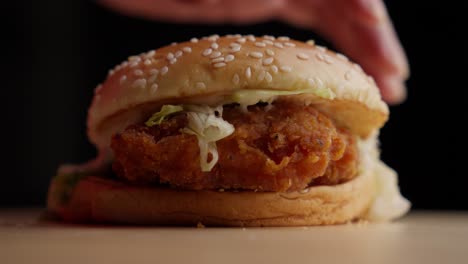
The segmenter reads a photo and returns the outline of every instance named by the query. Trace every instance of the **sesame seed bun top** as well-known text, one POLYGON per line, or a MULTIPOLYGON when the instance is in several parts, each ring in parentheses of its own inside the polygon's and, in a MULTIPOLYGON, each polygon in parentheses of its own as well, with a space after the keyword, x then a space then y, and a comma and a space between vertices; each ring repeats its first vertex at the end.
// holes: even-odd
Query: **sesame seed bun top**
POLYGON ((88 117, 88 134, 91 141, 101 149, 107 149, 111 135, 134 123, 143 121, 163 104, 200 103, 214 105, 226 103, 226 96, 240 90, 250 90, 254 89, 291 91, 306 90, 305 94, 290 96, 296 100, 303 100, 310 103, 333 119, 341 126, 362 137, 366 137, 383 126, 388 117, 388 107, 382 100, 378 89, 372 78, 365 74, 359 66, 349 61, 346 57, 309 42, 305 43, 282 37, 275 38, 270 36, 258 37, 237 35, 222 37, 216 35, 171 45, 136 56, 132 56, 126 61, 112 69, 104 83, 96 88, 95 93, 88 117), (329 96, 323 97, 312 91, 327 91, 329 96))

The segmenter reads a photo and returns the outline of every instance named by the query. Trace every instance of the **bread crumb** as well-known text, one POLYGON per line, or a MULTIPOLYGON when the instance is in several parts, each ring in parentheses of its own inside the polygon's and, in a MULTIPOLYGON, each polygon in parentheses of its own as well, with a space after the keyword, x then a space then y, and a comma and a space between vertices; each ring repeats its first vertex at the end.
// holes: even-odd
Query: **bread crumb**
POLYGON ((204 225, 200 222, 197 223, 197 228, 205 228, 205 225, 204 225))

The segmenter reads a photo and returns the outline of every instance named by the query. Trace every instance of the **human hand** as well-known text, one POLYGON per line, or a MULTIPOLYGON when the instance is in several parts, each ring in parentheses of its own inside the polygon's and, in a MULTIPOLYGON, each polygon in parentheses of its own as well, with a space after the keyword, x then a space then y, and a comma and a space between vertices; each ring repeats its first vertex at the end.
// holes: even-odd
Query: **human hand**
POLYGON ((279 18, 289 23, 316 30, 330 40, 335 46, 362 66, 367 73, 374 77, 381 91, 383 98, 390 103, 400 103, 406 96, 406 90, 404 83, 409 74, 407 59, 397 37, 382 0, 132 0, 99 0, 106 6, 126 14, 148 18, 178 22, 215 23, 225 22, 238 23, 249 23, 263 21, 268 19, 279 18))

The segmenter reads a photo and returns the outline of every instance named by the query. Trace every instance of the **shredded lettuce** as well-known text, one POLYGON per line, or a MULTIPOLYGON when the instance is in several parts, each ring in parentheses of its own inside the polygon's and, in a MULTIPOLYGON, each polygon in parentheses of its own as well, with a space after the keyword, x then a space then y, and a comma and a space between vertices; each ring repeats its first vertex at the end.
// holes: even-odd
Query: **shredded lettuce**
POLYGON ((186 112, 188 119, 188 123, 187 127, 183 128, 182 132, 197 136, 200 152, 200 166, 203 171, 210 171, 218 161, 219 156, 217 151, 216 142, 217 141, 228 136, 234 132, 234 126, 223 119, 222 116, 223 106, 213 107, 205 105, 164 105, 160 111, 152 115, 145 124, 148 126, 160 125, 163 120, 170 114, 182 111, 186 112), (209 160, 209 156, 211 153, 211 160, 209 160))
POLYGON ((259 102, 263 102, 270 103, 278 96, 285 95, 292 95, 310 93, 322 98, 329 99, 335 99, 335 94, 329 88, 325 87, 320 88, 306 89, 289 91, 287 90, 263 90, 259 89, 245 90, 240 90, 235 92, 227 98, 227 100, 246 106, 253 105, 259 102))
POLYGON ((160 111, 153 114, 145 123, 145 125, 149 127, 157 125, 160 125, 163 120, 169 115, 178 112, 183 111, 183 107, 178 105, 163 105, 160 111))
POLYGON ((183 107, 187 112, 188 120, 188 124, 186 128, 182 129, 182 132, 194 135, 197 137, 200 151, 200 164, 202 171, 211 171, 211 170, 217 162, 219 158, 216 145, 216 141, 226 137, 233 133, 235 129, 233 125, 222 119, 222 106, 216 107, 189 105, 183 107), (212 160, 208 161, 210 153, 212 160))

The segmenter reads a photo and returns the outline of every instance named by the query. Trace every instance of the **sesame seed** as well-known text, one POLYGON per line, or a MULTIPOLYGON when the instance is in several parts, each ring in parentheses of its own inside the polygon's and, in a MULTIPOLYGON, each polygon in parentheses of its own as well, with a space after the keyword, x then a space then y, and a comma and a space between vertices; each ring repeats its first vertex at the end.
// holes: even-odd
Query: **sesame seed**
POLYGON ((211 48, 214 49, 218 49, 219 45, 215 42, 211 44, 211 48))
POLYGON ((141 58, 138 56, 131 56, 127 59, 131 62, 137 61, 137 62, 141 61, 141 58))
POLYGON ((146 86, 146 80, 142 78, 138 79, 134 81, 132 86, 135 88, 141 87, 142 88, 146 86))
POLYGON ((225 58, 223 57, 217 57, 219 58, 215 58, 210 62, 214 63, 221 62, 225 61, 225 58))
POLYGON ((150 59, 146 59, 144 62, 144 64, 148 66, 149 65, 151 65, 151 60, 150 59))
POLYGON ((263 65, 269 65, 273 63, 274 59, 273 57, 267 57, 269 58, 265 58, 263 61, 263 65))
POLYGON ((258 78, 257 76, 258 81, 263 81, 264 80, 266 75, 266 71, 262 70, 258 76, 258 78))
POLYGON ((229 38, 233 38, 236 37, 232 34, 227 34, 226 37, 229 38))
POLYGON ((202 54, 203 56, 207 56, 211 54, 212 53, 212 49, 210 48, 208 48, 204 50, 202 54))
POLYGON ((219 38, 219 35, 215 34, 208 37, 208 39, 209 41, 214 42, 219 38))
POLYGON ((281 36, 277 38, 278 40, 283 41, 288 41, 291 39, 289 37, 285 36, 281 36))
POLYGON ((271 68, 272 72, 276 74, 277 72, 278 74, 278 67, 276 65, 272 65, 271 68))
POLYGON ((327 49, 325 47, 317 45, 317 47, 316 45, 317 49, 323 52, 326 52, 327 49))
POLYGON ((165 67, 162 67, 160 73, 162 74, 160 75, 165 75, 168 71, 168 67, 167 66, 163 66, 165 67))
POLYGON ((361 66, 355 63, 353 64, 355 65, 353 65, 356 70, 363 72, 363 70, 361 66))
POLYGON ((166 57, 168 61, 169 59, 169 61, 172 60, 174 58, 174 54, 170 52, 171 53, 168 53, 166 57))
POLYGON ((156 80, 158 75, 156 74, 154 75, 153 75, 148 78, 148 82, 150 83, 154 83, 156 80))
POLYGON ((351 71, 349 70, 345 73, 344 77, 346 80, 350 80, 351 78, 351 71))
POLYGON ((256 38, 252 35, 248 35, 246 36, 249 41, 254 42, 256 41, 256 38))
POLYGON ((139 62, 138 61, 134 61, 130 63, 129 66, 131 67, 135 67, 139 65, 139 62))
POLYGON ((297 46, 293 43, 289 42, 285 42, 284 45, 290 47, 294 47, 297 46))
POLYGON ((217 51, 214 51, 210 56, 210 58, 216 58, 220 56, 221 56, 221 52, 217 51))
POLYGON ((281 71, 286 72, 291 72, 292 70, 293 69, 289 66, 281 66, 280 69, 281 71))
POLYGON ((240 34, 235 34, 234 37, 236 38, 240 38, 243 36, 240 34))
POLYGON ((308 188, 298 191, 302 194, 308 193, 310 190, 311 189, 308 188))
POLYGON ((312 78, 308 78, 307 81, 310 86, 315 86, 315 84, 316 84, 314 79, 312 78))
POLYGON ((305 43, 311 46, 314 46, 315 45, 315 41, 313 40, 309 40, 305 43))
POLYGON ((245 43, 246 41, 246 39, 244 38, 238 38, 236 41, 239 43, 245 43))
POLYGON ((254 45, 258 47, 266 47, 266 44, 262 42, 256 42, 254 45))
POLYGON ((146 52, 145 58, 150 59, 148 58, 152 58, 156 53, 156 51, 154 50, 149 51, 147 54, 146 52))
POLYGON ((128 61, 124 61, 121 65, 123 67, 127 67, 129 65, 128 61))
POLYGON ((261 58, 263 57, 263 54, 260 52, 253 52, 249 53, 249 57, 250 56, 254 58, 258 58, 256 59, 261 58))
POLYGON ((199 89, 205 89, 206 87, 205 83, 203 82, 197 82, 196 84, 196 88, 199 89))
POLYGON ((266 54, 270 56, 274 56, 275 55, 274 51, 270 49, 266 49, 266 54))
POLYGON ((177 45, 177 42, 173 42, 169 45, 173 46, 177 45))
POLYGON ((239 84, 240 79, 238 74, 236 74, 238 73, 234 74, 232 81, 235 85, 239 84))
POLYGON ((175 57, 177 58, 181 56, 182 56, 183 53, 184 52, 180 50, 175 53, 175 57))
POLYGON ((273 42, 271 40, 265 39, 266 40, 262 40, 262 42, 269 45, 273 45, 273 42))
POLYGON ((120 80, 120 84, 124 83, 126 81, 127 77, 128 76, 125 75, 121 76, 120 80))
POLYGON ((232 48, 236 47, 240 47, 241 45, 237 43, 233 42, 231 43, 230 44, 231 49, 232 48))
POLYGON ((241 46, 236 46, 231 48, 231 52, 239 52, 241 50, 241 46))
POLYGON ((245 71, 245 74, 246 78, 250 79, 251 77, 251 68, 249 67, 247 67, 245 71))
POLYGON ((142 76, 143 75, 143 71, 138 69, 134 71, 134 74, 137 76, 142 76))
POLYGON ((114 70, 112 69, 111 68, 108 72, 109 77, 110 76, 114 74, 114 70))
POLYGON ((308 60, 309 58, 309 56, 307 54, 303 53, 298 53, 297 55, 297 59, 298 58, 302 60, 308 60))
POLYGON ((266 72, 265 77, 265 79, 268 81, 266 82, 271 82, 273 79, 272 75, 268 72, 266 72))
POLYGON ((229 62, 234 60, 235 58, 235 56, 231 54, 227 55, 225 58, 225 62, 229 62))
POLYGON ((264 35, 263 38, 270 40, 275 40, 275 37, 270 35, 264 35))
POLYGON ((185 47, 181 49, 184 51, 182 52, 191 53, 192 51, 191 47, 185 47))
POLYGON ((213 66, 216 68, 220 68, 226 66, 226 63, 222 62, 218 62, 220 63, 215 63, 213 66))
POLYGON ((275 47, 280 48, 284 48, 283 44, 278 42, 275 42, 274 45, 275 47))
POLYGON ((156 75, 160 72, 156 69, 152 69, 149 71, 150 75, 156 75))
POLYGON ((333 62, 332 58, 330 56, 326 55, 324 55, 324 59, 327 64, 332 64, 333 62))
POLYGON ((318 60, 320 61, 324 61, 324 58, 322 54, 320 53, 316 53, 315 55, 318 60))
POLYGON ((344 55, 340 53, 336 53, 336 56, 340 59, 344 61, 348 61, 349 59, 344 55))
POLYGON ((193 38, 189 41, 193 43, 197 43, 199 40, 197 38, 193 38))
POLYGON ((170 60, 169 63, 172 64, 176 63, 178 61, 176 60, 178 59, 174 58, 170 60))
POLYGON ((158 84, 155 83, 151 85, 150 90, 151 93, 155 93, 156 92, 158 88, 158 84))

